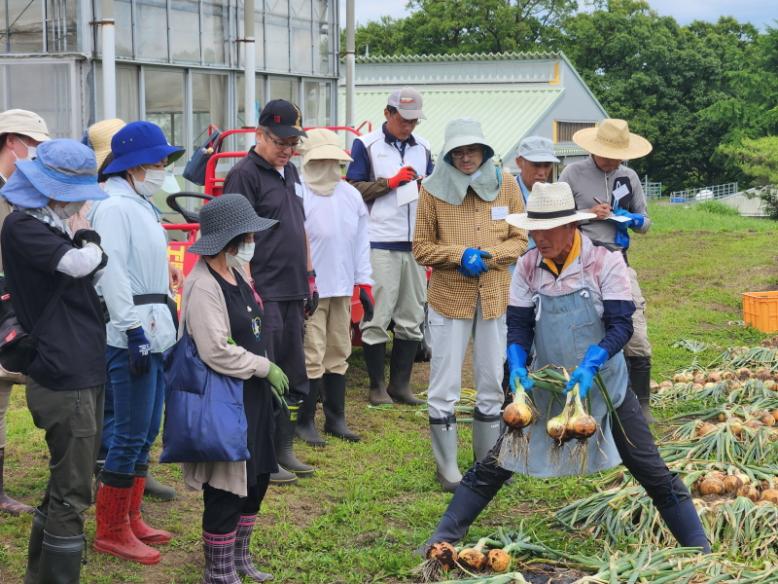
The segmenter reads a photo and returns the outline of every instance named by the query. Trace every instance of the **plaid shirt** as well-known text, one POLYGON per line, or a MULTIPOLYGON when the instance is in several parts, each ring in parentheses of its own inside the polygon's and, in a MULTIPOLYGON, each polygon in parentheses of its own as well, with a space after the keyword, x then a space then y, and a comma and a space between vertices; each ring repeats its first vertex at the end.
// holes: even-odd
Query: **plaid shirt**
POLYGON ((428 302, 435 311, 449 318, 470 319, 475 315, 477 303, 480 299, 483 318, 487 320, 501 317, 506 312, 511 278, 509 268, 527 247, 527 233, 508 224, 504 219, 506 215, 523 212, 524 206, 520 190, 514 178, 508 173, 503 172, 501 191, 493 202, 483 201, 470 189, 461 205, 452 205, 434 197, 422 187, 418 203, 413 252, 419 264, 433 267, 428 289, 428 302), (485 260, 489 270, 478 277, 466 277, 457 271, 464 251, 470 246, 490 252, 492 258, 485 260))

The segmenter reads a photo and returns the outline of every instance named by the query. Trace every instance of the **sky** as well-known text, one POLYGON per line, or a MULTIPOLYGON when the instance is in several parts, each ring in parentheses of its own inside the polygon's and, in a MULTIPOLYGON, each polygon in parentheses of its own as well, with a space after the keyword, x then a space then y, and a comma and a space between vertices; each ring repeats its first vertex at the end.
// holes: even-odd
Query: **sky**
MULTIPOLYGON (((778 29, 778 0, 649 0, 650 5, 661 15, 672 16, 681 24, 687 24, 694 20, 717 21, 720 16, 733 16, 741 22, 750 22, 762 30, 769 25, 778 29)), ((363 24, 371 20, 376 20, 385 15, 397 18, 407 15, 406 0, 355 0, 358 24, 363 24)), ((341 0, 341 22, 345 26, 345 0, 341 0)), ((579 0, 579 4, 584 5, 583 1, 579 0)))

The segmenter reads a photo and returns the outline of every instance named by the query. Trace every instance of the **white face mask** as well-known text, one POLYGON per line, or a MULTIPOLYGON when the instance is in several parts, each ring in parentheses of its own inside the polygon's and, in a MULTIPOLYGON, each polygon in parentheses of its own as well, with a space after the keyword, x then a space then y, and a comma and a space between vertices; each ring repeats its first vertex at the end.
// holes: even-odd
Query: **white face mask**
POLYGON ((133 177, 134 187, 135 191, 146 199, 149 199, 163 186, 167 172, 163 169, 145 169, 145 179, 141 181, 133 177))
POLYGON ((255 246, 255 242, 245 242, 240 245, 237 252, 235 256, 238 260, 244 263, 250 263, 254 256, 255 246))
POLYGON ((19 158, 17 154, 12 150, 11 151, 17 161, 20 160, 33 160, 37 155, 37 147, 25 144, 27 150, 27 154, 25 158, 19 158))
POLYGON ((52 207, 52 211, 60 218, 64 221, 75 215, 80 211, 84 204, 84 201, 77 202, 73 202, 67 203, 63 206, 58 205, 54 207, 52 207))

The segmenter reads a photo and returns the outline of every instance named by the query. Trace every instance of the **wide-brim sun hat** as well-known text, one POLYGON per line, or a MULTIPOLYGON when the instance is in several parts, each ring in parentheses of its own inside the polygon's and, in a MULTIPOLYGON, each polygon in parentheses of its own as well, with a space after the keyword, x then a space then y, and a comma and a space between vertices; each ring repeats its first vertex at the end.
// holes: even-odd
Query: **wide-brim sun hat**
POLYGON ((98 170, 102 166, 106 158, 111 152, 111 144, 113 136, 126 126, 126 122, 120 119, 115 118, 100 121, 93 124, 88 128, 86 134, 87 146, 91 147, 95 152, 98 170))
POLYGON ((453 120, 447 124, 445 129, 443 153, 444 153, 444 158, 449 164, 453 164, 451 157, 451 151, 457 148, 470 145, 481 145, 484 149, 484 160, 494 157, 494 149, 487 143, 482 130, 481 125, 478 121, 471 118, 461 118, 453 120))
POLYGON ((36 158, 32 160, 19 160, 16 164, 16 169, 0 192, 10 203, 25 208, 39 208, 48 204, 49 199, 64 202, 75 202, 106 199, 108 195, 98 186, 96 159, 93 151, 88 147, 75 140, 67 139, 56 139, 43 142, 37 147, 36 158))
POLYGON ((318 128, 307 131, 307 137, 302 140, 299 150, 302 154, 302 161, 304 165, 313 160, 329 160, 347 162, 351 162, 352 158, 346 153, 340 145, 338 137, 336 133, 330 130, 322 128, 318 128))
POLYGON ((139 166, 158 163, 163 160, 167 159, 167 164, 172 163, 183 155, 185 149, 179 146, 174 146, 169 144, 161 128, 155 124, 145 121, 135 121, 127 124, 112 137, 111 144, 111 152, 113 159, 104 170, 103 174, 114 174, 139 166))
POLYGON ((576 210, 574 197, 569 184, 564 182, 550 183, 537 182, 533 186, 527 202, 527 212, 518 214, 511 214, 506 217, 506 221, 511 225, 521 229, 530 230, 548 230, 567 224, 596 218, 596 213, 582 212, 576 210))
POLYGON ((277 220, 258 216, 250 203, 242 194, 224 194, 206 203, 201 209, 199 215, 201 237, 188 249, 192 253, 208 256, 218 255, 236 236, 267 230, 276 224, 277 220))
POLYGON ((579 130, 573 136, 573 142, 591 154, 605 158, 617 160, 633 160, 647 155, 651 152, 653 147, 648 140, 637 134, 630 132, 628 124, 625 120, 617 119, 604 119, 596 127, 579 130))

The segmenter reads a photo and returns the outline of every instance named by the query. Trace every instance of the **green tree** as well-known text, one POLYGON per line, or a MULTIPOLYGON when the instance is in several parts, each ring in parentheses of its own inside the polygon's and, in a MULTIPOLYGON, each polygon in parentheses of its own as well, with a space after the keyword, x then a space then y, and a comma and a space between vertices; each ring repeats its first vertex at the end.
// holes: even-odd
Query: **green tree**
POLYGON ((743 139, 739 144, 730 144, 720 148, 721 154, 730 158, 753 182, 760 190, 759 195, 765 203, 769 217, 778 220, 778 136, 766 136, 756 139, 743 139))

